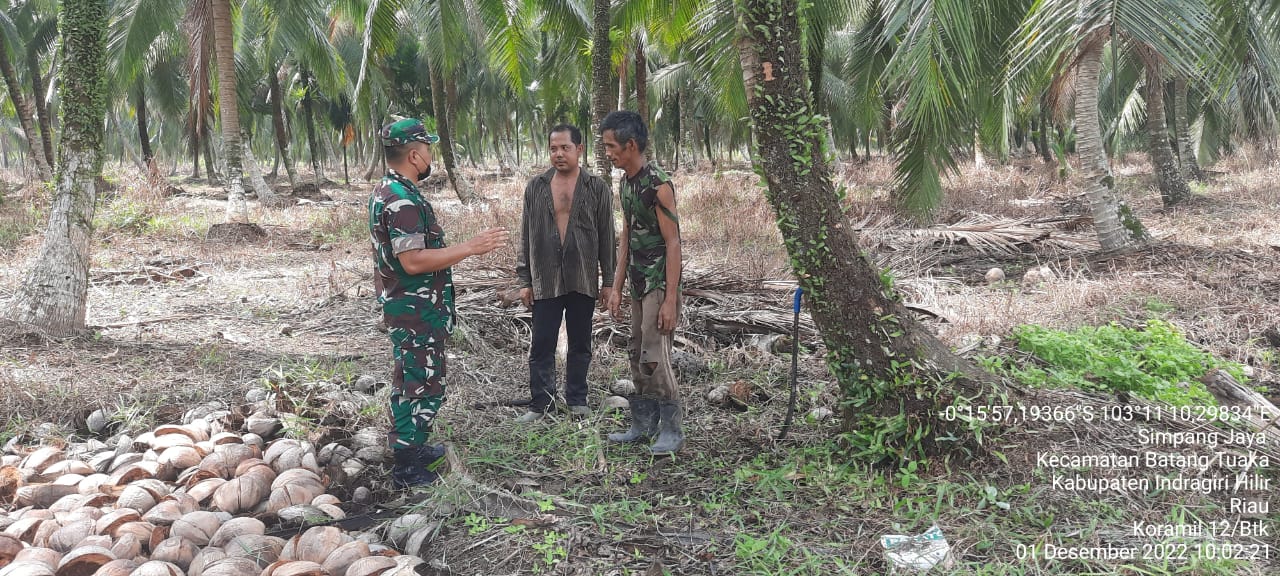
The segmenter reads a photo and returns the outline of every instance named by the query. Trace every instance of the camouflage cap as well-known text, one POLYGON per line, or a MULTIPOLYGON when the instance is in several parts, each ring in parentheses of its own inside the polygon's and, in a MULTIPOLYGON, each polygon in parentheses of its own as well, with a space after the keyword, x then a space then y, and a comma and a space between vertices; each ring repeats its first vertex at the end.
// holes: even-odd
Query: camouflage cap
POLYGON ((433 144, 439 141, 439 137, 427 131, 422 121, 415 118, 404 118, 384 126, 380 132, 380 136, 383 146, 397 146, 407 144, 414 141, 433 144))

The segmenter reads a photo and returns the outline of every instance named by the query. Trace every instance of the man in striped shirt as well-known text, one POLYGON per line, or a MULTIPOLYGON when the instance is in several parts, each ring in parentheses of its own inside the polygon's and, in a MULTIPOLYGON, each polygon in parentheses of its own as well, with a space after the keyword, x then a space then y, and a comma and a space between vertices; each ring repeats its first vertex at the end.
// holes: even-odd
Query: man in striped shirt
POLYGON ((582 154, 582 134, 577 127, 562 124, 553 128, 549 134, 551 168, 528 183, 524 195, 519 258, 516 269, 521 285, 520 297, 533 313, 532 341, 529 359, 531 403, 527 412, 516 420, 523 423, 539 420, 553 407, 557 389, 554 353, 562 320, 566 327, 567 339, 565 401, 574 416, 589 415, 587 403, 587 373, 592 359, 591 332, 593 313, 598 298, 604 308, 614 299, 613 285, 615 272, 614 227, 610 189, 599 176, 580 169, 579 160, 582 154))

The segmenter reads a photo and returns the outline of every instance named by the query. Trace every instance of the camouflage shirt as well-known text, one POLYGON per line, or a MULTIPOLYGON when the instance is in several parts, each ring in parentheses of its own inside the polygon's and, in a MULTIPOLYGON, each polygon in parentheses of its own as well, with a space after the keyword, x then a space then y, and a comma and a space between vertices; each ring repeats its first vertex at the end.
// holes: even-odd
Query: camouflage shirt
POLYGON ((624 221, 629 227, 629 262, 628 273, 632 286, 632 297, 637 299, 653 290, 666 288, 666 244, 659 226, 657 210, 661 210, 678 225, 677 217, 660 204, 657 197, 658 189, 662 184, 671 185, 674 193, 674 185, 669 175, 651 161, 633 177, 628 177, 620 187, 620 202, 623 209, 624 221))
POLYGON ((455 318, 454 291, 451 269, 447 268, 433 273, 408 274, 397 259, 400 254, 410 250, 445 248, 445 236, 435 216, 432 206, 423 198, 413 182, 392 170, 387 173, 372 193, 368 205, 370 234, 378 278, 382 287, 377 299, 383 307, 384 317, 394 344, 406 348, 442 345, 453 330, 455 318))

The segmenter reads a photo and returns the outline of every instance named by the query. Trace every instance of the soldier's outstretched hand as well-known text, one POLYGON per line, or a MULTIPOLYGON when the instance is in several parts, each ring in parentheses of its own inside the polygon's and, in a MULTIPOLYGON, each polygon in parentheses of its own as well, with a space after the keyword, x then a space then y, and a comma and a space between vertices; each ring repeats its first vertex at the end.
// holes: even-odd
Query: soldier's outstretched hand
POLYGON ((468 253, 472 255, 481 255, 489 252, 508 243, 509 239, 509 233, 505 228, 499 227, 495 227, 481 232, 467 241, 468 253))

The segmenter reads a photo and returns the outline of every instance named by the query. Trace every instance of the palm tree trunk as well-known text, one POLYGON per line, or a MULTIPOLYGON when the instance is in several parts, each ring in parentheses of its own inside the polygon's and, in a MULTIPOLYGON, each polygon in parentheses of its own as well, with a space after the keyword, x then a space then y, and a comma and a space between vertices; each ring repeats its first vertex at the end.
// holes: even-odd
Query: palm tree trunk
POLYGON ((1188 115, 1188 86, 1184 78, 1177 76, 1173 81, 1175 133, 1178 144, 1177 154, 1182 174, 1185 180, 1200 181, 1204 179, 1205 175, 1198 165, 1195 149, 1192 145, 1190 134, 1190 119, 1188 115))
POLYGON ((456 145, 459 136, 458 111, 459 106, 456 76, 456 71, 452 73, 446 73, 441 76, 444 83, 446 98, 445 103, 451 135, 456 145))
POLYGON ((313 102, 310 83, 311 77, 305 69, 302 73, 302 79, 305 86, 301 103, 308 143, 314 175, 313 179, 316 187, 320 188, 323 178, 323 171, 320 161, 320 155, 316 137, 313 112, 313 102))
POLYGON ((277 152, 277 159, 284 164, 290 187, 294 189, 297 185, 298 179, 289 151, 289 136, 285 128, 282 91, 278 76, 279 70, 273 67, 272 71, 268 74, 273 126, 277 152))
POLYGON ((1186 181, 1181 174, 1170 142, 1164 107, 1164 84, 1161 79, 1159 64, 1153 62, 1146 65, 1146 81, 1144 98, 1146 103, 1148 141, 1152 166, 1164 206, 1169 207, 1190 199, 1191 192, 1186 181))
POLYGON ((28 50, 27 57, 28 74, 31 80, 34 98, 33 103, 41 133, 41 141, 45 157, 52 166, 56 157, 53 150, 51 120, 49 110, 44 98, 45 90, 38 54, 35 50, 28 50))
POLYGON ((201 141, 199 133, 195 131, 197 129, 192 127, 190 135, 190 149, 193 167, 191 179, 200 179, 200 163, 201 141))
POLYGON ((26 143, 28 154, 34 163, 41 180, 48 181, 53 177, 48 158, 43 152, 43 148, 38 143, 39 139, 32 121, 33 112, 18 80, 17 73, 10 60, 5 42, 0 41, 0 73, 3 77, 11 100, 15 108, 19 123, 26 138, 26 143))
POLYGON ((141 153, 141 161, 150 185, 168 191, 169 186, 161 172, 155 159, 153 150, 151 146, 148 124, 148 114, 145 81, 140 78, 135 85, 135 109, 137 132, 141 153))
POLYGON ((985 169, 987 166, 982 146, 981 138, 979 130, 975 128, 973 134, 973 143, 974 165, 975 169, 985 169))
POLYGON ((637 37, 636 42, 634 69, 634 73, 636 88, 637 110, 648 127, 651 118, 649 113, 648 90, 647 60, 645 54, 645 47, 642 39, 637 37))
POLYGON ((717 161, 713 154, 711 143, 711 131, 709 123, 703 122, 702 125, 703 132, 702 137, 706 156, 709 163, 713 168, 717 166, 717 161))
POLYGON ((624 60, 619 66, 617 70, 618 81, 617 102, 616 110, 625 110, 627 107, 627 102, 629 94, 627 67, 626 56, 624 51, 624 60))
POLYGON ((681 148, 682 142, 682 132, 684 129, 684 108, 682 105, 682 90, 677 89, 672 99, 675 113, 672 115, 673 129, 673 152, 672 156, 673 160, 673 169, 678 170, 680 166, 682 152, 681 148))
POLYGON ((250 144, 252 138, 246 135, 242 140, 244 154, 243 158, 245 166, 248 170, 250 183, 253 188, 260 203, 266 205, 278 204, 279 198, 271 187, 267 185, 261 173, 260 167, 257 162, 252 152, 250 144))
POLYGON ((227 222, 248 222, 249 217, 243 182, 242 151, 235 69, 233 30, 231 16, 230 0, 213 0, 214 39, 218 76, 219 105, 226 167, 225 186, 228 195, 226 217, 227 222))
POLYGON ((103 158, 103 137, 106 96, 103 74, 108 12, 108 0, 63 0, 60 25, 65 73, 59 90, 63 113, 61 148, 49 222, 40 250, 19 288, 8 313, 13 320, 35 325, 51 335, 68 335, 84 329, 93 217, 103 158))
POLYGON ((208 182, 212 186, 219 185, 220 180, 214 158, 212 136, 208 125, 206 123, 201 142, 202 151, 205 162, 205 168, 208 182))
POLYGON ((453 133, 449 121, 447 98, 448 98, 443 79, 444 73, 438 62, 432 61, 429 65, 429 73, 431 86, 433 111, 437 122, 437 131, 440 138, 439 144, 448 178, 457 195, 462 202, 467 203, 475 201, 476 197, 468 182, 458 174, 453 143, 453 133))
MULTIPOLYGON (((815 117, 812 92, 808 89, 795 0, 749 0, 742 0, 746 35, 738 45, 755 138, 753 160, 767 184, 766 197, 773 208, 795 272, 828 351, 827 366, 841 387, 845 405, 844 428, 882 437, 909 438, 932 435, 968 437, 968 433, 931 416, 962 392, 982 391, 975 378, 984 378, 984 373, 955 355, 922 327, 883 283, 876 268, 861 253, 855 234, 846 224, 822 147, 825 129, 819 122, 799 126, 789 119, 815 117), (900 367, 914 365, 908 378, 900 367), (931 388, 921 394, 917 386, 931 388)), ((890 458, 894 448, 881 445, 873 455, 890 458)))
POLYGON ((1075 117, 1077 128, 1077 142, 1081 163, 1080 174, 1085 195, 1090 203, 1096 233, 1102 248, 1108 250, 1123 248, 1145 239, 1147 234, 1141 223, 1130 207, 1118 198, 1103 144, 1098 109, 1098 90, 1104 35, 1086 41, 1078 62, 1076 86, 1075 117))
POLYGON ((370 106, 370 122, 373 132, 370 140, 370 163, 364 174, 365 181, 372 181, 384 168, 382 160, 384 151, 377 138, 376 135, 382 127, 377 110, 379 105, 376 99, 371 99, 370 106))
POLYGON ((1047 111, 1042 108, 1039 114, 1038 129, 1038 135, 1036 141, 1036 147, 1043 161, 1047 164, 1054 164, 1054 158, 1050 148, 1048 134, 1052 128, 1047 111))
POLYGON ((593 114, 592 123, 592 130, 594 134, 595 160, 597 172, 611 188, 612 166, 605 153, 601 124, 610 110, 612 103, 611 62, 611 51, 609 31, 611 23, 610 0, 593 0, 592 87, 591 102, 593 114))
POLYGON ((314 120, 311 100, 309 94, 304 96, 301 102, 304 120, 304 126, 306 130, 310 160, 313 170, 313 183, 318 187, 321 185, 323 176, 323 169, 320 163, 320 155, 315 132, 314 120))
POLYGON ((139 79, 135 86, 135 111, 139 143, 141 150, 143 163, 151 167, 154 158, 154 154, 151 146, 148 125, 148 117, 145 87, 143 80, 139 79))

